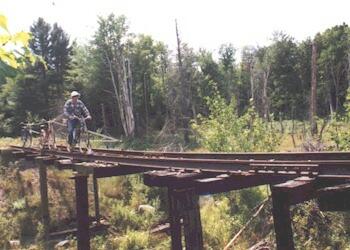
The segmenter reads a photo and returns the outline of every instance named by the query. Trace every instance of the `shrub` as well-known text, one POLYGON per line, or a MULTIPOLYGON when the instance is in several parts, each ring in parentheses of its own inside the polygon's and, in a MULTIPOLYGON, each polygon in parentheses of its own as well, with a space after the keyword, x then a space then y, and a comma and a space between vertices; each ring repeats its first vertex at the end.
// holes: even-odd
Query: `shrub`
POLYGON ((199 136, 198 141, 209 151, 235 152, 244 151, 272 151, 280 144, 281 136, 275 128, 259 117, 253 106, 248 109, 246 113, 241 116, 237 115, 235 102, 233 99, 228 105, 226 102, 218 93, 212 98, 207 98, 210 113, 209 117, 198 116, 198 122, 192 122, 192 128, 196 131, 199 136))

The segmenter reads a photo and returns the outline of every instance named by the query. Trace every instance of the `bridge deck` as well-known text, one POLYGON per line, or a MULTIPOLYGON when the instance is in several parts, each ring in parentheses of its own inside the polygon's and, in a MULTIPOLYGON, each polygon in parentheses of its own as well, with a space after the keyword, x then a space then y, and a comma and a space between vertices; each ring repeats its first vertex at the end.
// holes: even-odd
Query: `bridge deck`
MULTIPOLYGON (((85 154, 78 152, 69 153, 64 146, 60 146, 55 150, 40 150, 36 148, 24 148, 13 146, 8 150, 2 150, 2 158, 6 159, 10 155, 15 158, 23 158, 27 160, 34 160, 40 167, 40 175, 42 188, 41 192, 44 211, 43 220, 48 225, 48 212, 47 189, 45 176, 44 165, 54 165, 60 169, 71 169, 75 171, 74 177, 76 190, 76 201, 78 229, 77 233, 78 249, 90 249, 89 240, 89 219, 87 189, 87 179, 89 175, 93 176, 95 191, 98 190, 97 178, 126 175, 138 173, 144 173, 144 183, 150 186, 167 187, 170 205, 170 227, 173 249, 177 249, 182 244, 180 219, 185 220, 182 225, 185 238, 186 248, 197 249, 203 249, 202 232, 199 213, 198 195, 231 191, 261 185, 270 185, 272 190, 273 212, 276 235, 277 249, 294 249, 289 210, 290 206, 310 199, 317 198, 322 209, 333 211, 350 209, 350 152, 246 153, 176 153, 94 149, 92 154, 85 154)), ((99 218, 98 192, 95 192, 95 206, 96 218, 99 218)))

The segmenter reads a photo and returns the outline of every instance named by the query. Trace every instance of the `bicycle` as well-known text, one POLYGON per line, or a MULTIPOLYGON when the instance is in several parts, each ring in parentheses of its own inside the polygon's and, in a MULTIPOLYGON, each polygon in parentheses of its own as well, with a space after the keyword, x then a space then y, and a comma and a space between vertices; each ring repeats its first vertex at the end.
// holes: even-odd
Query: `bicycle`
POLYGON ((55 131, 53 126, 54 120, 46 121, 47 120, 42 120, 42 121, 40 124, 40 133, 39 144, 41 149, 47 149, 45 148, 52 149, 56 149, 56 144, 55 131))
POLYGON ((21 135, 22 147, 31 147, 32 145, 33 132, 32 127, 35 124, 26 123, 22 122, 20 123, 21 127, 21 135))
POLYGON ((79 121, 77 126, 73 129, 73 136, 72 145, 68 145, 67 149, 68 149, 69 152, 72 152, 75 146, 78 145, 79 150, 81 153, 85 153, 82 146, 83 142, 85 142, 86 146, 86 151, 89 155, 90 154, 92 153, 92 149, 89 135, 86 122, 86 118, 77 116, 74 116, 73 119, 77 119, 79 121))

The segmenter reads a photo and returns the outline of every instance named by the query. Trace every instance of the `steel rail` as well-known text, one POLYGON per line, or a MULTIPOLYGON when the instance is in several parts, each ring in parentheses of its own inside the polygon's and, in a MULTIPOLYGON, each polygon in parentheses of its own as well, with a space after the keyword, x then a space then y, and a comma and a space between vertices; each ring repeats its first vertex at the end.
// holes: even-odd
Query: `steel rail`
MULTIPOLYGON (((332 151, 308 152, 248 152, 226 153, 213 153, 191 152, 172 152, 150 151, 119 150, 113 149, 104 149, 94 148, 92 152, 111 155, 138 156, 153 157, 179 158, 198 159, 219 159, 223 160, 227 159, 230 160, 254 160, 289 161, 312 161, 319 160, 317 161, 332 160, 350 160, 350 152, 332 151)), ((59 145, 56 147, 62 151, 67 151, 66 146, 59 145)), ((19 146, 11 146, 12 148, 23 149, 35 149, 33 148, 23 148, 19 146)))
MULTIPOLYGON (((313 171, 325 175, 350 175, 350 160, 327 160, 297 161, 283 161, 243 160, 215 159, 183 158, 158 157, 146 156, 124 155, 101 153, 96 152, 89 155, 75 152, 71 153, 66 151, 54 150, 45 150, 41 153, 58 157, 69 158, 75 161, 84 161, 88 162, 97 161, 109 163, 134 164, 152 166, 158 166, 166 168, 188 169, 197 170, 206 170, 215 171, 219 173, 224 173, 230 171, 246 171, 253 170, 257 171, 262 170, 271 170, 271 168, 276 171, 309 171, 307 172, 313 171), (309 169, 311 164, 317 164, 317 167, 313 166, 312 170, 309 169), (272 162, 274 166, 270 166, 272 162)), ((39 150, 31 148, 25 148, 21 149, 31 153, 40 152, 39 150)))
MULTIPOLYGON (((159 157, 182 158, 217 159, 236 159, 247 160, 251 159, 260 160, 265 160, 269 159, 280 160, 290 159, 299 160, 333 160, 350 160, 350 152, 334 151, 307 152, 238 152, 230 153, 216 152, 212 153, 208 152, 173 152, 151 151, 124 150, 110 149, 105 149, 95 148, 94 151, 99 153, 118 154, 126 155, 145 156, 159 157)), ((58 148, 66 150, 66 146, 60 145, 59 144, 58 148)))

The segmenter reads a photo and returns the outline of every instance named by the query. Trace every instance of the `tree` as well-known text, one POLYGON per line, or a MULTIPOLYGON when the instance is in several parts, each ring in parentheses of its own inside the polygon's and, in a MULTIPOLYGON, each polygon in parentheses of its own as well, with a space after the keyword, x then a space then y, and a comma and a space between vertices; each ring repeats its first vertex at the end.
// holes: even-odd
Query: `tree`
POLYGON ((310 118, 311 132, 313 135, 317 133, 317 124, 315 118, 316 114, 317 100, 317 52, 316 44, 314 42, 312 45, 312 62, 311 66, 312 70, 311 83, 311 87, 310 106, 310 118))
POLYGON ((236 69, 235 62, 235 58, 236 50, 233 46, 232 44, 224 44, 220 46, 219 53, 219 60, 220 66, 222 73, 223 77, 222 86, 221 88, 219 84, 219 91, 222 87, 222 91, 221 91, 228 101, 233 97, 231 96, 235 96, 236 99, 239 103, 239 99, 238 84, 235 69, 236 69))
POLYGON ((127 137, 133 137, 135 132, 135 122, 133 110, 133 96, 132 92, 133 81, 131 69, 131 64, 128 52, 128 28, 125 16, 116 17, 112 14, 105 18, 100 17, 98 23, 99 23, 99 27, 95 35, 94 43, 97 46, 104 63, 109 70, 110 76, 110 80, 112 84, 124 132, 127 137))
POLYGON ((7 19, 4 15, 0 15, 0 32, 2 33, 0 36, 0 41, 1 45, 0 50, 0 85, 5 83, 7 77, 15 77, 18 72, 18 68, 23 68, 27 62, 33 63, 37 59, 30 51, 28 47, 28 43, 30 38, 30 34, 26 32, 18 32, 14 34, 10 33, 7 26, 7 19))
POLYGON ((324 32, 316 35, 315 39, 319 48, 319 56, 318 61, 320 76, 320 85, 325 87, 328 95, 327 99, 329 110, 331 114, 338 111, 342 112, 349 80, 348 78, 349 66, 349 49, 350 45, 349 32, 349 26, 345 23, 341 25, 338 25, 328 29, 324 32))

